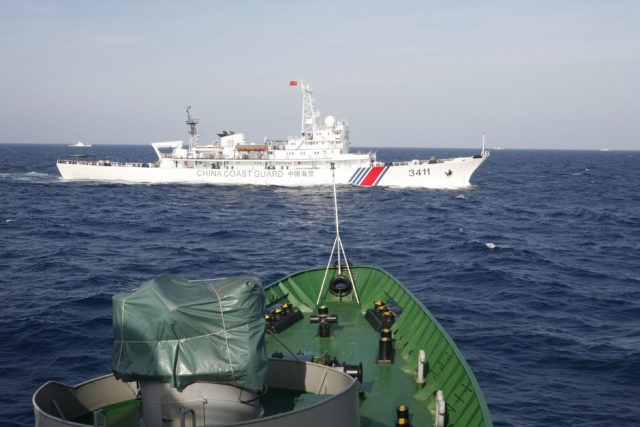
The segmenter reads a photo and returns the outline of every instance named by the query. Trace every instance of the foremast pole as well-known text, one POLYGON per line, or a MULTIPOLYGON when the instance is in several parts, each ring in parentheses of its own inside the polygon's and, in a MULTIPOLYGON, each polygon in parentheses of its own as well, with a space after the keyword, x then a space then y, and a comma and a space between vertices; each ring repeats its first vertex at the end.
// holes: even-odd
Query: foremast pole
POLYGON ((187 119, 186 123, 190 128, 188 132, 190 136, 189 141, 189 150, 191 151, 194 147, 199 145, 199 135, 196 129, 196 125, 198 124, 199 120, 190 116, 190 110, 191 106, 188 106, 186 110, 187 114, 187 119))

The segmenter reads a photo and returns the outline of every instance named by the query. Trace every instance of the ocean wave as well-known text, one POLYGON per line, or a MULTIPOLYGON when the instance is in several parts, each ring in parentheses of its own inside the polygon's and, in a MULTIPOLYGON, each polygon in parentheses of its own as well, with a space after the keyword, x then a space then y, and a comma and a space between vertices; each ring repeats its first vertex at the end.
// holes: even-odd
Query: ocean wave
MULTIPOLYGON (((495 425, 543 425, 561 422, 572 425, 632 425, 640 416, 633 397, 640 384, 637 374, 640 369, 640 271, 633 256, 640 248, 640 201, 637 190, 640 178, 637 153, 613 153, 605 159, 588 153, 505 150, 488 160, 474 176, 474 188, 450 191, 339 187, 340 233, 349 259, 357 264, 380 266, 403 282, 446 328, 470 364, 487 399, 495 425), (609 407, 603 414, 602 401, 609 407)), ((109 372, 112 343, 111 295, 131 289, 160 274, 169 273, 189 279, 254 274, 268 283, 299 269, 325 266, 334 240, 333 197, 328 187, 300 188, 104 184, 97 182, 60 182, 55 167, 55 150, 43 147, 43 157, 15 154, 0 157, 9 163, 0 175, 3 198, 0 300, 0 324, 7 339, 1 341, 3 391, 11 405, 0 407, 0 423, 20 419, 23 425, 33 424, 30 394, 49 378, 72 384, 109 372)), ((149 147, 118 147, 114 152, 139 158, 149 147)))

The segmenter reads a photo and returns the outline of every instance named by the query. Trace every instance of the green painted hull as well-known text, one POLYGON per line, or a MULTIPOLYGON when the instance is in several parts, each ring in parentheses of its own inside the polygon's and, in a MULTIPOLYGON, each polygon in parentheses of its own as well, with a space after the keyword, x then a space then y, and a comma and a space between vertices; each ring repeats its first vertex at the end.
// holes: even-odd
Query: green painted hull
MULTIPOLYGON (((324 268, 299 272, 281 279, 266 287, 267 306, 276 306, 286 302, 301 310, 305 318, 277 336, 291 350, 317 356, 328 354, 342 362, 363 365, 363 381, 361 385, 360 413, 361 425, 394 425, 396 420, 396 407, 403 404, 409 407, 412 425, 434 425, 435 397, 436 390, 442 390, 446 404, 445 424, 449 426, 492 426, 492 420, 485 400, 475 377, 455 343, 435 318, 412 293, 386 271, 376 267, 356 266, 351 268, 360 304, 356 300, 354 292, 340 299, 327 291, 329 280, 337 274, 337 269, 330 269, 320 303, 328 306, 330 313, 338 315, 338 323, 333 325, 332 338, 320 338, 316 336, 318 327, 309 321, 309 316, 316 313, 316 303, 325 272, 324 268), (377 364, 379 334, 365 319, 365 312, 376 300, 391 301, 395 311, 400 313, 392 327, 395 353, 393 364, 377 364), (425 385, 416 384, 418 355, 421 348, 426 352, 425 385)), ((274 352, 288 353, 273 337, 267 336, 267 350, 269 357, 274 352)))

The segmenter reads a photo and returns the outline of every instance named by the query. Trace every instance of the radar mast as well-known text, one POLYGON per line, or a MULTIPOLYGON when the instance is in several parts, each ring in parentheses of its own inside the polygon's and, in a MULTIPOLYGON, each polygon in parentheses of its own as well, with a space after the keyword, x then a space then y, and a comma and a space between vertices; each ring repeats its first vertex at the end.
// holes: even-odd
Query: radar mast
POLYGON ((190 116, 190 110, 191 106, 188 106, 186 110, 187 114, 187 119, 186 124, 191 128, 188 132, 190 136, 189 141, 189 150, 192 150, 194 146, 199 146, 199 134, 197 133, 196 126, 198 124, 199 120, 190 116))
POLYGON ((303 95, 302 115, 301 132, 302 138, 312 136, 316 126, 316 118, 321 114, 314 110, 314 105, 315 100, 312 95, 313 91, 310 85, 304 85, 302 79, 300 79, 300 84, 303 95))

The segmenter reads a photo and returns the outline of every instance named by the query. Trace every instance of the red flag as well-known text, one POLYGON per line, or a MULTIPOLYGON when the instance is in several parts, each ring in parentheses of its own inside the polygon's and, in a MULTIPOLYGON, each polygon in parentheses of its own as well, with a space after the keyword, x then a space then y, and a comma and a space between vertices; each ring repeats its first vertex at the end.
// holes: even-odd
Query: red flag
POLYGON ((290 86, 297 86, 297 81, 290 81, 290 86))

